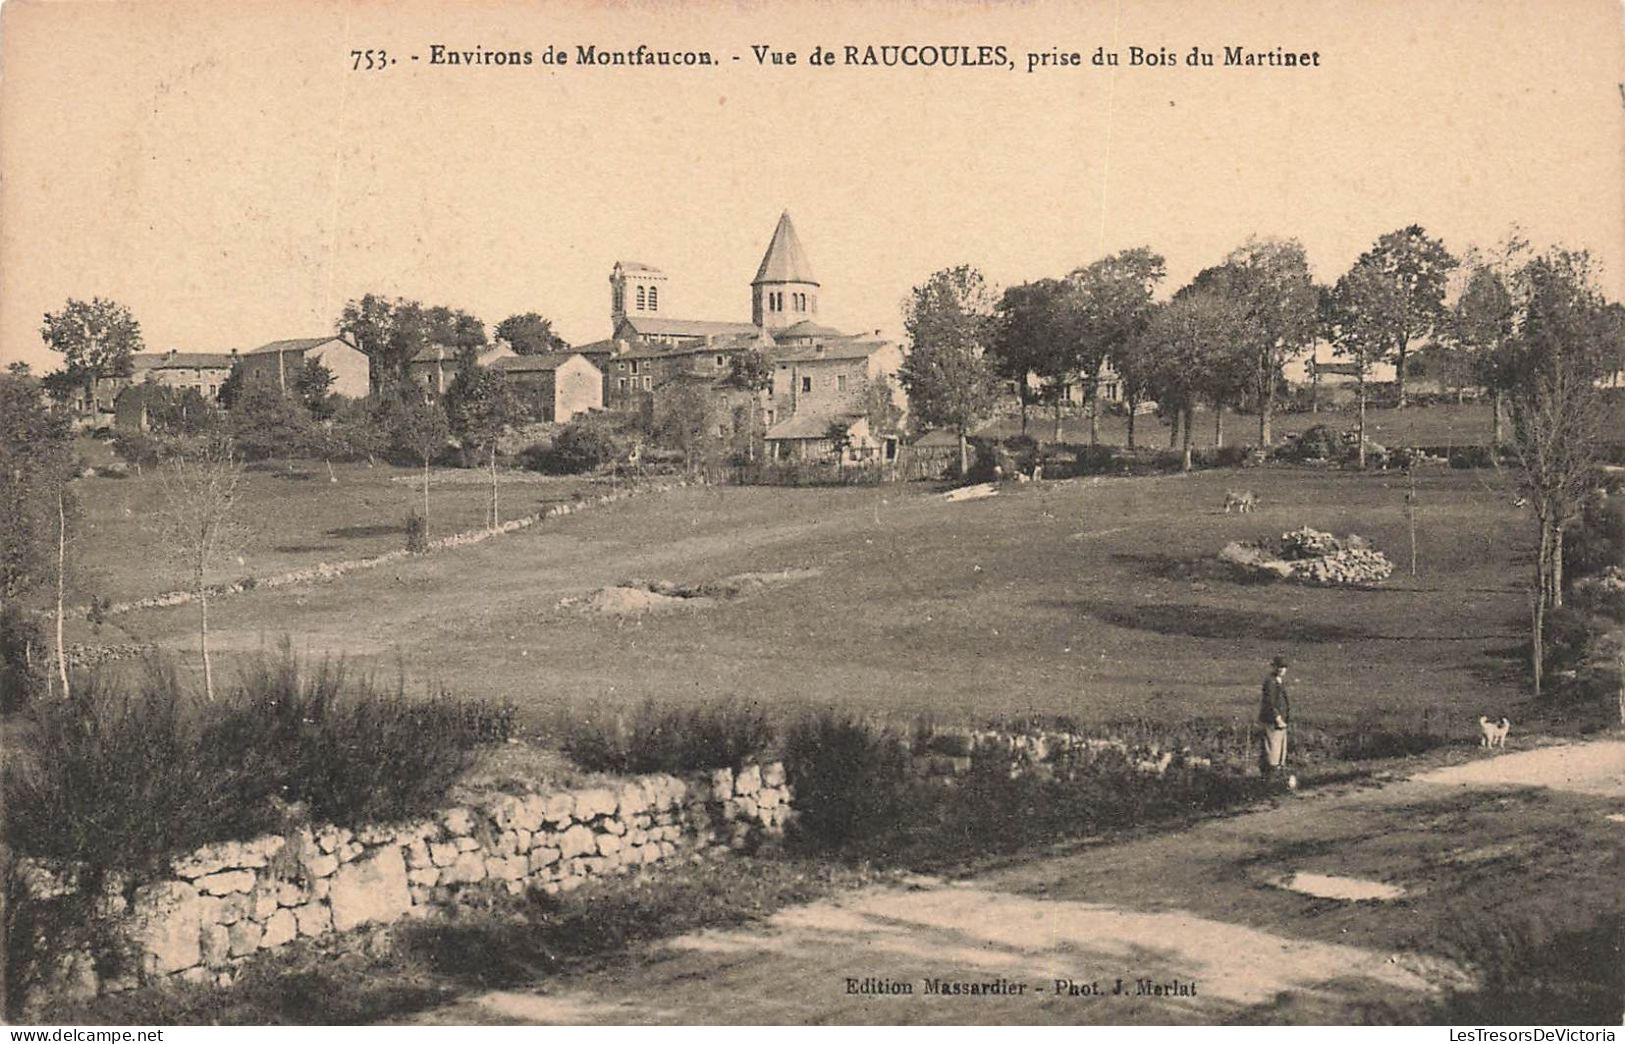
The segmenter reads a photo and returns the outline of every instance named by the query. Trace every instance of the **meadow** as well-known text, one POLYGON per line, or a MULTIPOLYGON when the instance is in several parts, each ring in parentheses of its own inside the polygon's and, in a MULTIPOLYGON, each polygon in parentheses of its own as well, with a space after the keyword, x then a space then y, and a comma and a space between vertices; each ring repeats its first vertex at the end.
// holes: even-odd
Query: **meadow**
MULTIPOLYGON (((1287 654, 1302 720, 1330 726, 1359 723, 1414 727, 1426 720, 1468 736, 1479 713, 1521 713, 1519 646, 1527 610, 1525 548, 1530 524, 1489 472, 1428 469, 1418 476, 1418 575, 1411 577, 1402 475, 1274 467, 1149 478, 1076 480, 1008 487, 990 499, 950 504, 928 485, 813 489, 713 487, 676 490, 548 521, 539 528, 320 584, 243 593, 211 606, 212 641, 223 662, 290 638, 296 649, 404 681, 412 689, 512 700, 528 733, 545 740, 565 715, 598 716, 650 699, 676 704, 734 695, 778 713, 827 703, 898 720, 924 714, 957 724, 1060 714, 1080 721, 1250 719, 1269 657, 1287 654), (1225 542, 1272 536, 1303 525, 1367 537, 1396 563, 1395 577, 1374 590, 1238 582, 1213 559, 1225 542), (700 599, 604 598, 605 588, 634 581, 700 599), (1246 516, 1220 510, 1227 488, 1256 489, 1262 507, 1246 516)), ((155 641, 191 662, 196 613, 184 607, 125 613, 104 625, 100 641, 155 641)), ((278 507, 279 547, 331 541, 336 521, 312 509, 311 533, 295 532, 293 509, 278 507)), ((372 512, 391 522, 410 502, 409 486, 372 512)), ((478 525, 482 492, 468 487, 468 521, 478 525)), ((345 502, 359 485, 344 478, 327 495, 345 502)), ((539 485, 531 497, 566 496, 563 488, 539 485)))

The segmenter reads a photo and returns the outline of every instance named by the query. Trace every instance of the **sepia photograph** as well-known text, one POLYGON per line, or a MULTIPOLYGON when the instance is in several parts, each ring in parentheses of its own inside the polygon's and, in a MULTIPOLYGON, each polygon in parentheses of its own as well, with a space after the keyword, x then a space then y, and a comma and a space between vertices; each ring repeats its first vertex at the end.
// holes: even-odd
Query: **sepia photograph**
POLYGON ((11 1027, 128 1027, 126 1042, 192 1027, 851 1026, 1454 1027, 1450 1040, 1613 1041, 1625 1014, 1625 17, 1620 0, 266 0, 5 0, 0 27, 0 1016, 11 1027))

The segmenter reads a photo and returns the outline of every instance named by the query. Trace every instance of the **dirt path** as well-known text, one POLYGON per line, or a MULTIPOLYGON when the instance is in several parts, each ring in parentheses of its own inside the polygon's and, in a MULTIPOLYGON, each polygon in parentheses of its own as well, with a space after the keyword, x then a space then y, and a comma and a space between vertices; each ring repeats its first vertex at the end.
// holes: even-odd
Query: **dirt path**
POLYGON ((430 1013, 422 1021, 444 1023, 840 1024, 1345 1022, 1385 1005, 1392 1009, 1479 984, 1467 939, 1487 895, 1498 896, 1497 926, 1526 921, 1557 932, 1618 910, 1612 876, 1625 800, 1625 742, 1610 740, 1485 757, 1379 788, 1301 795, 1259 811, 1200 824, 1190 830, 1038 858, 961 881, 918 880, 913 887, 874 889, 787 910, 748 928, 691 933, 649 948, 621 966, 520 991, 487 993, 430 1013), (1290 887, 1314 878, 1382 884, 1394 900, 1354 902, 1307 895, 1290 887))

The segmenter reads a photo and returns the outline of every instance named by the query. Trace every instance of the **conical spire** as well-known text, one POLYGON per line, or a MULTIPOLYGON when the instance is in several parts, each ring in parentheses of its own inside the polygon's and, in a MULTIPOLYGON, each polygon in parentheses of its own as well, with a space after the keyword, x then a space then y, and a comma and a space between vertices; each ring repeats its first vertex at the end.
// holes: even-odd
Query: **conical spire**
POLYGON ((753 286, 764 283, 803 283, 818 286, 804 250, 797 235, 787 209, 782 213, 755 277, 752 282, 753 286))

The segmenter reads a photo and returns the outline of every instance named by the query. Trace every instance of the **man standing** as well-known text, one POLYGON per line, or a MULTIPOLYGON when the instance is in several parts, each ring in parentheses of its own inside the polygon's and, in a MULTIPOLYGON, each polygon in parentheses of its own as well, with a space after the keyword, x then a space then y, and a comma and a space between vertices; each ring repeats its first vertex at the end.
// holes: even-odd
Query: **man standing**
POLYGON ((1259 719, 1262 730, 1262 740, 1260 754, 1260 768, 1262 776, 1269 778, 1284 765, 1287 743, 1287 731, 1290 715, 1288 694, 1285 682, 1288 661, 1281 655, 1272 659, 1272 670, 1263 683, 1259 719))

